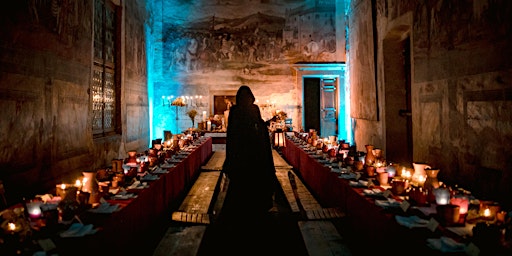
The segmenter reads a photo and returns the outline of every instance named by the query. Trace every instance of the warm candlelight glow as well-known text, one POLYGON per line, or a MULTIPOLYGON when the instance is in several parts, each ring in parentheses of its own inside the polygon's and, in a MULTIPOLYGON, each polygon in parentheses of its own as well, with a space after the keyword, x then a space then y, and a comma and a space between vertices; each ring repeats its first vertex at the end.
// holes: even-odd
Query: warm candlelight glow
POLYGON ((426 180, 427 176, 425 175, 420 175, 418 178, 418 184, 419 186, 423 186, 426 180))
POLYGON ((80 180, 78 178, 75 182, 75 186, 77 187, 81 187, 82 184, 80 180))
POLYGON ((42 215, 42 211, 40 207, 41 206, 41 202, 28 202, 26 205, 29 216, 34 219, 40 218, 42 215))
POLYGON ((8 229, 9 231, 13 231, 17 228, 16 227, 15 223, 9 222, 8 225, 8 229))
POLYGON ((451 204, 457 205, 461 208, 459 208, 459 213, 462 214, 466 214, 468 210, 469 204, 469 199, 466 197, 458 196, 460 197, 454 196, 456 197, 451 198, 451 204))
POLYGON ((491 216, 491 212, 489 208, 486 208, 483 213, 484 217, 490 217, 491 216))
POLYGON ((64 189, 66 188, 66 184, 62 184, 60 185, 61 189, 65 190, 64 189))
POLYGON ((438 188, 434 190, 435 199, 437 204, 440 205, 445 205, 449 203, 450 201, 450 191, 446 188, 438 188))
POLYGON ((411 172, 407 170, 404 167, 402 170, 401 177, 407 180, 410 180, 412 176, 411 172))

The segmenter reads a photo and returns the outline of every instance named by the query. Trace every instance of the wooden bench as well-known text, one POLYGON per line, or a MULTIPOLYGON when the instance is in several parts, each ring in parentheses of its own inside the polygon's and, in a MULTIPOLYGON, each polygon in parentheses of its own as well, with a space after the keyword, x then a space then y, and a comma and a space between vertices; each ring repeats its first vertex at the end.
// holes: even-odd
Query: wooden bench
POLYGON ((220 171, 212 172, 201 172, 181 204, 178 210, 172 213, 172 220, 177 221, 193 223, 209 224, 211 219, 209 210, 211 202, 217 186, 220 175, 220 171))
POLYGON ((221 171, 226 156, 226 152, 224 151, 214 151, 212 155, 206 164, 201 167, 202 171, 221 171))
POLYGON ((228 182, 226 177, 220 171, 225 158, 225 152, 221 151, 212 153, 212 155, 206 164, 201 167, 202 170, 191 188, 181 204, 178 210, 172 213, 172 220, 175 221, 190 223, 206 224, 210 224, 215 216, 221 209, 227 188, 228 182))
POLYGON ((154 252, 152 256, 193 256, 197 255, 203 237, 208 225, 212 223, 222 207, 229 182, 229 181, 221 171, 225 156, 225 152, 221 151, 219 152, 215 151, 205 165, 201 167, 201 172, 181 204, 178 210, 172 213, 172 220, 177 224, 182 223, 186 225, 172 225, 167 231, 164 237, 160 242, 154 252))

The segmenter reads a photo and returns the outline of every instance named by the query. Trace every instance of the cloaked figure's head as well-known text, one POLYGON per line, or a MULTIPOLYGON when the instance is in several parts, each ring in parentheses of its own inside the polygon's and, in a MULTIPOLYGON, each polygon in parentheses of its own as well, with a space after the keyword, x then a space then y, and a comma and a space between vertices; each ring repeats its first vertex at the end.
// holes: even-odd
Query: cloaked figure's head
POLYGON ((255 98, 251 90, 248 86, 244 85, 242 85, 237 92, 236 97, 236 104, 242 106, 247 106, 252 104, 255 102, 255 98))

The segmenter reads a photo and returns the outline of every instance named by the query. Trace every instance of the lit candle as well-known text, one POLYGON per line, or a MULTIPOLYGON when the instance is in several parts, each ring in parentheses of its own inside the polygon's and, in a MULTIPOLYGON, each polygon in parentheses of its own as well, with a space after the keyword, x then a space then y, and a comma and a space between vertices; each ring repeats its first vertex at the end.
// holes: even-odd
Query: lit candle
POLYGON ((9 231, 15 231, 16 229, 16 224, 12 222, 9 222, 7 227, 9 231))
POLYGON ((41 217, 42 215, 42 211, 40 205, 41 207, 41 202, 33 201, 35 202, 28 202, 26 205, 29 216, 32 219, 36 219, 41 217))
POLYGON ((204 111, 202 112, 203 118, 203 122, 207 121, 207 115, 206 111, 204 111))
POLYGON ((391 178, 395 176, 396 172, 396 171, 395 167, 391 164, 386 167, 386 171, 388 172, 388 176, 391 178))
POLYGON ((401 177, 407 180, 410 180, 411 176, 411 172, 406 170, 404 167, 401 174, 401 177))
POLYGON ((380 161, 377 161, 375 164, 376 169, 377 173, 382 173, 386 171, 386 167, 384 163, 380 161))
POLYGON ((452 198, 451 197, 450 203, 451 201, 451 204, 457 205, 460 207, 459 210, 459 214, 466 214, 468 210, 469 204, 469 200, 467 197, 463 196, 456 196, 452 198))
POLYGON ((63 183, 64 184, 60 184, 56 185, 56 192, 57 196, 58 196, 62 198, 64 198, 66 194, 66 190, 65 192, 67 185, 63 183))
POLYGON ((422 175, 418 176, 418 184, 419 186, 423 186, 426 180, 427 176, 425 175, 422 175))
POLYGON ((211 131, 211 121, 207 121, 207 130, 210 131, 211 131))
POLYGON ((491 212, 489 208, 485 208, 487 209, 484 209, 483 216, 486 217, 490 217, 491 216, 491 212))
POLYGON ((435 199, 437 204, 440 205, 445 205, 449 203, 450 201, 450 191, 446 188, 438 188, 434 190, 435 199))
POLYGON ((126 174, 130 171, 131 167, 130 165, 125 164, 122 166, 124 174, 126 174))

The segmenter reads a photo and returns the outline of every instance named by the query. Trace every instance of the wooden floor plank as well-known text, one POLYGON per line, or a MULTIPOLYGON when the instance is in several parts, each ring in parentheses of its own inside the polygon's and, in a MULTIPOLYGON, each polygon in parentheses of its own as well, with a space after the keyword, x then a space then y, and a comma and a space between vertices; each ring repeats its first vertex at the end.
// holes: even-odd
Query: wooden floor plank
POLYGON ((276 175, 284 193, 287 200, 291 208, 292 212, 296 213, 300 213, 300 209, 298 205, 291 185, 289 180, 288 173, 292 169, 288 168, 276 168, 276 175))
POLYGON ((191 226, 187 227, 173 227, 169 228, 163 238, 158 245, 153 253, 153 256, 196 256, 199 249, 200 244, 206 230, 206 226, 191 226))
POLYGON ((301 213, 302 209, 306 219, 314 220, 327 219, 341 218, 345 216, 341 210, 337 208, 323 208, 321 205, 310 192, 306 186, 294 175, 292 169, 286 168, 276 168, 276 175, 293 213, 301 213), (293 181, 297 191, 294 191, 289 175, 293 175, 293 181), (298 196, 299 200, 295 197, 298 196))
POLYGON ((274 163, 275 168, 286 168, 291 169, 292 167, 293 166, 289 165, 283 157, 277 151, 273 149, 272 151, 274 163))
POLYGON ((302 234, 307 249, 310 256, 348 256, 352 255, 350 250, 332 222, 324 220, 308 220, 306 221, 299 221, 298 225, 302 234))

